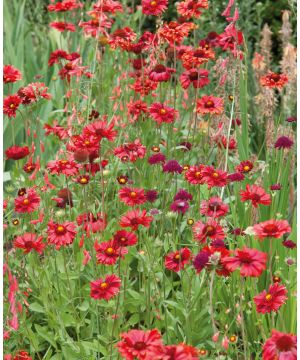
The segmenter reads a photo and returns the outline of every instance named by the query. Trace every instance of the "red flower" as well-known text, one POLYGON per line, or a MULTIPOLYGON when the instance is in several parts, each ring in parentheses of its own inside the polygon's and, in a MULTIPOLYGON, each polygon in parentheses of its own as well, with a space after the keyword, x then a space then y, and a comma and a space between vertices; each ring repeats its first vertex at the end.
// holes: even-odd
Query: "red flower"
POLYGON ((78 225, 83 225, 84 230, 87 234, 91 231, 93 233, 95 233, 103 231, 106 227, 106 221, 105 217, 100 213, 96 213, 98 214, 94 215, 91 213, 84 213, 86 214, 79 215, 76 219, 78 225))
POLYGON ((204 184, 205 181, 204 181, 202 172, 204 168, 204 165, 201 164, 197 166, 191 166, 185 173, 185 179, 190 183, 194 185, 199 184, 204 184))
MULTIPOLYGON (((133 121, 130 122, 134 122, 138 119, 139 115, 140 116, 143 114, 147 114, 148 110, 147 105, 146 103, 140 100, 132 101, 131 99, 129 103, 127 103, 128 115, 133 117, 133 121)), ((130 119, 128 120, 130 121, 130 119)))
POLYGON ((24 158, 29 155, 29 148, 26 146, 21 147, 19 146, 14 145, 7 149, 6 148, 5 154, 7 157, 7 159, 18 160, 24 158))
POLYGON ((289 224, 286 220, 276 220, 273 219, 254 225, 253 228, 254 231, 256 236, 261 240, 265 239, 266 238, 281 238, 285 233, 289 233, 291 232, 291 228, 289 224))
POLYGON ((125 230, 120 230, 116 232, 113 237, 114 241, 117 245, 121 247, 124 246, 132 246, 136 245, 138 240, 136 234, 129 232, 125 230))
POLYGON ((195 18, 199 18, 202 13, 199 9, 208 9, 208 0, 184 0, 186 1, 179 2, 177 6, 177 12, 182 16, 187 19, 194 17, 195 18))
POLYGON ((29 213, 33 212, 39 208, 40 204, 40 198, 34 189, 28 189, 25 194, 17 197, 14 202, 15 206, 15 211, 19 213, 29 213))
POLYGON ((227 183, 227 172, 217 169, 215 169, 211 166, 207 166, 202 170, 203 178, 204 182, 208 185, 208 188, 215 187, 222 187, 226 185, 227 183))
POLYGON ((51 98, 51 94, 47 93, 48 89, 48 87, 46 87, 44 83, 31 83, 25 87, 20 88, 17 93, 20 98, 21 98, 22 102, 22 104, 26 105, 37 102, 40 98, 50 100, 51 98))
POLYGON ((83 133, 87 135, 92 135, 98 138, 98 141, 100 141, 104 138, 105 138, 110 141, 114 140, 117 134, 117 133, 114 129, 113 131, 114 125, 113 123, 108 124, 106 121, 97 121, 88 125, 84 128, 83 133))
POLYGON ((276 283, 269 286, 268 292, 265 290, 256 296, 253 299, 256 305, 256 311, 263 314, 268 313, 272 311, 277 312, 282 305, 284 304, 287 299, 287 290, 285 286, 277 283, 276 283))
POLYGON ((145 96, 150 94, 151 92, 157 88, 158 84, 157 82, 154 82, 149 79, 146 77, 140 77, 136 79, 136 80, 132 85, 131 83, 130 88, 134 90, 135 92, 140 94, 141 96, 145 96))
POLYGON ((162 346, 163 346, 160 333, 155 329, 146 331, 138 330, 131 330, 126 333, 121 334, 122 339, 117 345, 119 352, 124 359, 128 360, 132 360, 136 359, 138 360, 155 359, 155 356, 161 355, 162 350, 162 346))
POLYGON ((248 276, 253 277, 259 277, 266 268, 267 254, 258 250, 245 247, 242 249, 237 249, 233 252, 234 256, 233 257, 229 256, 224 258, 223 261, 226 269, 231 272, 237 270, 235 269, 240 268, 240 272, 241 276, 246 277, 248 276))
POLYGON ((124 50, 129 50, 131 45, 132 41, 134 41, 136 37, 136 35, 132 29, 128 27, 126 27, 121 29, 117 29, 112 35, 111 33, 111 38, 109 41, 110 46, 114 49, 118 47, 119 47, 124 50))
POLYGON ((192 84, 194 88, 202 88, 210 83, 210 81, 208 77, 209 73, 209 71, 208 70, 200 69, 192 69, 184 71, 180 77, 180 82, 183 89, 186 89, 192 84))
POLYGON ((177 22, 173 21, 172 21, 168 23, 164 23, 158 32, 159 37, 160 37, 166 41, 170 44, 173 45, 176 43, 181 43, 184 39, 184 38, 188 36, 191 30, 195 29, 195 24, 191 22, 186 22, 181 24, 177 22))
POLYGON ((288 77, 284 74, 279 74, 271 72, 268 73, 268 74, 260 78, 260 84, 265 87, 271 88, 275 88, 282 89, 288 82, 288 77))
POLYGON ((145 192, 144 194, 144 189, 125 187, 124 187, 119 190, 119 197, 122 202, 129 206, 133 206, 145 203, 146 201, 145 192))
POLYGON ((94 247, 96 251, 96 254, 97 262, 106 265, 111 265, 116 264, 117 261, 119 257, 123 258, 125 254, 127 254, 128 250, 124 247, 120 247, 114 240, 109 240, 111 241, 99 243, 95 242, 94 247))
POLYGON ((50 27, 55 29, 59 31, 60 32, 68 31, 73 32, 75 32, 76 28, 74 24, 66 22, 51 22, 49 25, 50 27))
POLYGON ((67 176, 73 176, 77 174, 80 167, 75 161, 62 159, 64 160, 59 160, 51 161, 47 164, 47 168, 50 172, 52 174, 57 174, 55 175, 63 174, 67 176))
POLYGON ((13 358, 13 360, 32 360, 32 358, 29 354, 29 353, 23 350, 21 350, 16 353, 16 354, 13 358))
POLYGON ((147 214, 146 210, 135 209, 135 210, 128 211, 126 214, 121 217, 120 224, 121 227, 130 227, 133 231, 138 229, 139 225, 146 226, 144 227, 149 227, 154 217, 145 215, 147 214))
POLYGON ((22 99, 17 95, 8 95, 3 101, 3 113, 9 117, 9 118, 14 117, 16 117, 16 112, 18 108, 22 101, 22 99))
POLYGON ((139 139, 137 139, 132 143, 127 143, 119 147, 115 148, 114 153, 114 155, 121 159, 123 161, 129 161, 134 162, 139 158, 144 158, 144 157, 146 153, 146 147, 142 145, 139 139))
POLYGON ((191 257, 191 251, 187 248, 183 248, 178 251, 169 253, 165 258, 165 265, 166 269, 176 272, 180 271, 180 270, 184 269, 184 265, 188 263, 191 257))
POLYGON ((31 233, 26 233, 24 234, 16 237, 13 243, 14 247, 17 248, 23 249, 25 254, 26 254, 34 250, 40 254, 42 254, 43 251, 46 245, 43 243, 43 239, 42 236, 37 237, 37 234, 31 233))
POLYGON ((13 83, 22 79, 22 75, 20 71, 13 66, 11 65, 4 65, 3 70, 3 81, 5 84, 8 83, 13 83))
POLYGON ((266 205, 266 206, 271 204, 271 196, 265 192, 264 188, 261 187, 256 185, 251 185, 251 187, 248 183, 246 186, 246 190, 242 190, 240 191, 241 199, 242 202, 249 200, 251 201, 253 206, 256 208, 258 207, 258 204, 266 205))
POLYGON ((96 16, 94 18, 90 20, 85 22, 81 21, 79 24, 79 27, 83 28, 85 34, 90 35, 93 37, 97 37, 101 31, 101 33, 107 31, 105 30, 111 28, 112 23, 111 21, 105 14, 101 13, 97 14, 97 15, 94 13, 92 14, 96 16))
POLYGON ((100 279, 90 282, 90 296, 95 299, 104 299, 107 301, 109 300, 118 294, 120 290, 121 284, 121 279, 115 275, 111 274, 106 276, 105 279, 100 278, 100 279))
POLYGON ((224 103, 223 99, 211 96, 203 96, 201 99, 197 100, 197 104, 196 109, 197 113, 199 113, 203 115, 208 114, 212 114, 219 115, 223 112, 224 108, 224 106, 223 108, 224 103))
POLYGON ((193 264, 198 274, 205 268, 209 270, 215 269, 217 274, 220 276, 228 276, 231 274, 225 266, 224 267, 223 259, 229 255, 229 251, 224 247, 206 246, 197 254, 193 262, 193 264))
POLYGON ((203 223, 200 221, 196 222, 193 227, 193 233, 196 240, 202 243, 203 243, 209 238, 212 240, 222 240, 225 238, 225 234, 222 227, 213 219, 209 219, 208 218, 207 223, 203 223))
POLYGON ((165 67, 165 66, 161 64, 157 64, 149 73, 149 79, 156 82, 164 82, 168 81, 171 77, 171 74, 176 72, 176 70, 172 68, 165 67))
POLYGON ((63 0, 62 2, 58 2, 54 4, 50 4, 47 8, 49 12, 63 12, 68 11, 75 10, 82 7, 83 5, 79 2, 76 1, 78 0, 63 0))
POLYGON ((51 220, 48 224, 48 228, 47 232, 48 236, 48 243, 56 246, 56 249, 60 249, 61 246, 64 246, 72 244, 76 235, 76 225, 73 223, 68 221, 61 224, 56 223, 51 220))
POLYGON ((165 346, 163 349, 163 353, 162 357, 157 359, 168 360, 198 360, 199 358, 199 351, 198 349, 188 345, 182 343, 178 345, 173 345, 165 346))
POLYGON ((162 14, 167 8, 168 1, 166 0, 142 0, 142 12, 147 15, 152 15, 157 16, 162 14))
POLYGON ((172 108, 160 103, 153 103, 149 108, 149 112, 151 117, 159 124, 166 123, 171 123, 175 121, 175 120, 178 116, 178 111, 172 108))
POLYGON ((297 338, 294 334, 282 333, 274 329, 273 328, 271 338, 267 339, 263 347, 263 360, 297 360, 297 338))
POLYGON ((236 170, 237 172, 246 173, 250 172, 253 168, 253 163, 251 161, 247 160, 246 161, 242 161, 236 168, 236 170))
POLYGON ((209 217, 218 218, 224 216, 228 213, 229 208, 228 205, 227 205, 223 203, 221 198, 217 197, 213 197, 206 201, 202 201, 200 211, 201 214, 206 216, 209 217))
POLYGON ((211 59, 211 60, 215 60, 215 55, 213 51, 210 49, 199 47, 198 49, 188 50, 183 53, 182 58, 183 67, 187 69, 190 69, 198 67, 207 62, 211 59))

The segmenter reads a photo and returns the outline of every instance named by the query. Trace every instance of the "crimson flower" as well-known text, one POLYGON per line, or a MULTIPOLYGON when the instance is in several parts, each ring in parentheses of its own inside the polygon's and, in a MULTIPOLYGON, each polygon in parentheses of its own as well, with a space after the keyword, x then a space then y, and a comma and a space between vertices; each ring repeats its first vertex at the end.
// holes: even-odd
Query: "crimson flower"
POLYGON ((223 99, 211 96, 203 96, 202 98, 197 100, 196 111, 201 114, 203 115, 208 114, 219 115, 223 112, 224 108, 224 103, 223 99))
POLYGON ((108 124, 106 121, 97 121, 88 125, 84 128, 83 133, 87 135, 91 135, 95 136, 100 142, 103 138, 105 138, 110 141, 114 140, 117 134, 117 133, 114 129, 113 131, 114 125, 113 123, 108 124))
POLYGON ((128 161, 134 162, 139 158, 144 158, 144 157, 146 153, 146 147, 142 145, 139 139, 137 139, 132 143, 127 143, 119 147, 115 148, 114 153, 114 155, 121 159, 121 160, 125 162, 128 161))
POLYGON ((143 14, 148 15, 152 15, 157 16, 162 14, 167 8, 168 0, 142 0, 142 10, 143 14))
POLYGON ((200 211, 201 214, 206 216, 209 217, 218 218, 224 216, 228 213, 229 208, 228 205, 224 204, 221 198, 217 197, 213 197, 206 201, 207 200, 202 201, 200 211))
POLYGON ((137 230, 140 225, 144 226, 145 227, 149 227, 153 219, 153 217, 151 216, 147 216, 147 214, 146 210, 135 209, 130 211, 129 211, 124 215, 121 217, 120 224, 121 227, 131 227, 132 231, 137 230))
POLYGON ((22 79, 22 75, 20 71, 18 69, 11 65, 4 65, 3 70, 3 81, 5 84, 8 83, 14 83, 22 79))
POLYGON ((186 89, 192 84, 194 88, 202 88, 210 83, 210 81, 208 77, 209 73, 209 71, 204 69, 189 69, 182 73, 180 77, 180 82, 183 89, 186 89))
POLYGON ((101 264, 108 265, 112 265, 116 263, 119 257, 123 258, 125 254, 127 254, 128 250, 124 247, 120 247, 114 240, 109 240, 111 241, 99 243, 95 242, 94 247, 96 251, 96 254, 97 262, 101 264))
POLYGON ((159 124, 166 123, 171 123, 175 121, 175 120, 178 116, 178 111, 161 103, 154 103, 149 107, 149 111, 150 115, 153 119, 155 121, 159 124))
POLYGON ((271 196, 265 192, 264 188, 261 187, 256 185, 251 185, 247 184, 246 186, 246 190, 242 190, 240 191, 241 199, 242 202, 249 200, 251 201, 253 206, 256 208, 258 207, 258 204, 266 205, 266 206, 271 204, 271 196))
POLYGON ((14 145, 5 150, 5 155, 6 155, 8 159, 17 160, 24 158, 29 155, 29 150, 28 146, 18 146, 14 145))
POLYGON ((256 307, 257 312, 265 314, 265 313, 269 313, 272 311, 277 312, 282 305, 284 304, 287 299, 287 290, 285 286, 277 283, 270 285, 268 291, 264 290, 259 294, 255 296, 253 300, 255 301, 256 307))
POLYGON ((193 230, 194 238, 201 243, 203 243, 209 238, 212 240, 222 240, 225 238, 225 234, 222 227, 213 219, 209 218, 206 223, 202 223, 201 221, 196 222, 193 226, 193 230))
POLYGON ((204 181, 202 172, 204 168, 204 165, 200 164, 201 165, 193 166, 189 167, 189 168, 185 173, 185 179, 190 183, 194 185, 200 184, 204 184, 204 181))
POLYGON ((267 339, 263 347, 263 360, 297 360, 297 338, 294 334, 282 333, 274 329, 273 328, 271 338, 267 339))
POLYGON ((208 185, 208 188, 215 187, 222 187, 226 185, 227 183, 227 172, 219 169, 213 169, 215 168, 211 166, 207 166, 202 170, 202 174, 204 182, 208 185))
POLYGON ((16 237, 13 243, 14 247, 17 248, 23 249, 25 254, 26 254, 34 250, 40 254, 42 254, 43 251, 46 245, 43 243, 43 239, 42 236, 37 237, 37 234, 31 233, 24 233, 23 235, 19 236, 16 237))
POLYGON ((47 232, 48 236, 48 243, 56 246, 56 249, 60 249, 61 246, 64 246, 72 244, 76 235, 76 225, 73 223, 68 221, 61 224, 55 223, 52 219, 48 224, 48 228, 47 232))
POLYGON ((28 189, 25 194, 17 197, 14 202, 15 206, 15 211, 19 213, 30 213, 38 209, 40 204, 40 198, 34 189, 28 189))
POLYGON ((171 74, 176 72, 176 70, 172 68, 167 67, 161 64, 157 64, 152 70, 151 69, 148 76, 150 80, 157 82, 164 82, 168 81, 171 77, 171 74))
POLYGON ((265 239, 266 238, 281 238, 285 233, 289 233, 291 232, 291 228, 287 220, 276 220, 272 219, 264 222, 262 222, 253 226, 253 229, 256 236, 261 240, 265 239))
POLYGON ((3 101, 3 113, 9 117, 9 118, 14 117, 16 117, 16 112, 19 106, 22 102, 22 100, 19 96, 15 94, 16 95, 10 95, 6 97, 3 101))
POLYGON ((109 300, 118 294, 120 290, 121 284, 121 279, 117 276, 113 274, 105 276, 105 279, 100 278, 100 279, 93 281, 90 282, 90 296, 95 299, 104 299, 107 301, 109 300))
POLYGON ((114 234, 113 239, 116 244, 121 247, 124 246, 132 246, 136 245, 138 240, 136 234, 125 230, 119 230, 114 234))
POLYGON ((271 72, 268 73, 268 74, 260 78, 260 83, 263 87, 272 88, 282 89, 288 82, 288 77, 284 74, 279 74, 271 72))
POLYGON ((201 9, 208 9, 208 0, 184 0, 186 1, 179 2, 177 6, 177 12, 182 16, 187 19, 194 17, 195 18, 199 18, 202 13, 201 9))
POLYGON ((80 167, 80 165, 75 162, 75 161, 63 159, 64 160, 57 160, 51 161, 47 164, 47 168, 50 172, 51 174, 60 175, 58 174, 63 174, 67 176, 73 176, 77 174, 80 167))
POLYGON ((129 206, 133 206, 142 204, 146 202, 146 198, 145 196, 144 189, 125 187, 124 187, 119 190, 119 197, 122 202, 129 206))
POLYGON ((180 271, 180 270, 184 269, 184 265, 188 263, 191 257, 191 251, 187 248, 183 248, 178 251, 172 252, 165 256, 165 265, 166 269, 176 272, 180 271))

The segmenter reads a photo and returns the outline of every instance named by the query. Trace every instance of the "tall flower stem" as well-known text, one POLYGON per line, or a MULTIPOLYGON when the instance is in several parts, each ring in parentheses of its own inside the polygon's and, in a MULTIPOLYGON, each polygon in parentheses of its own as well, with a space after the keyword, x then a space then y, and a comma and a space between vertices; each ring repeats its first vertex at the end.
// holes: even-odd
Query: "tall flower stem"
POLYGON ((240 307, 241 325, 242 334, 243 344, 244 356, 244 360, 248 360, 247 355, 247 340, 245 330, 245 324, 243 310, 243 302, 244 288, 245 290, 244 283, 244 279, 241 275, 240 282, 241 283, 240 290, 241 288, 240 297, 240 307))
POLYGON ((211 274, 210 280, 209 293, 209 298, 210 314, 213 331, 213 333, 215 333, 217 332, 217 328, 214 317, 213 300, 213 289, 215 274, 215 270, 213 270, 211 274))

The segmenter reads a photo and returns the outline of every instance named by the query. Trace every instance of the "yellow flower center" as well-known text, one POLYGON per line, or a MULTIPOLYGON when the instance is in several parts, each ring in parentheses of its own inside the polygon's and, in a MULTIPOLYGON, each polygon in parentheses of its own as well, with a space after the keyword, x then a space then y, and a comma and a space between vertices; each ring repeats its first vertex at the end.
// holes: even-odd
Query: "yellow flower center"
POLYGON ((100 288, 103 290, 108 288, 108 284, 105 282, 104 282, 100 284, 100 288))
POLYGON ((174 259, 179 260, 180 258, 180 254, 176 254, 174 257, 174 259))
POLYGON ((211 175, 215 178, 218 178, 219 176, 220 175, 216 172, 215 172, 211 175))
POLYGON ((160 114, 164 115, 164 113, 165 115, 167 111, 164 109, 160 109, 160 114))
POLYGON ((206 355, 207 353, 208 352, 204 349, 201 349, 199 352, 200 355, 206 355))
POLYGON ((235 342, 236 340, 236 336, 234 335, 229 338, 230 342, 235 342))
POLYGON ((121 242, 125 242, 126 240, 126 238, 125 237, 121 237, 120 240, 121 242))
POLYGON ((130 197, 135 198, 137 194, 135 194, 137 193, 133 191, 130 193, 130 197))
POLYGON ((56 231, 59 233, 63 233, 65 230, 64 226, 60 225, 58 227, 57 225, 56 231))
POLYGON ((188 225, 193 225, 194 224, 194 220, 192 219, 188 219, 187 221, 188 225))
POLYGON ((110 247, 106 249, 106 253, 109 255, 111 255, 115 252, 113 248, 111 247, 110 247))
POLYGON ((31 202, 27 199, 24 199, 23 202, 24 205, 27 205, 31 202))
POLYGON ((155 1, 153 1, 149 4, 154 7, 155 6, 157 5, 157 2, 155 1))
POLYGON ((272 295, 270 294, 266 294, 265 299, 268 301, 272 300, 272 295))
POLYGON ((195 173, 195 177, 200 178, 201 177, 201 173, 202 172, 198 171, 195 173))
POLYGON ((246 165, 245 167, 244 165, 244 171, 249 171, 250 169, 250 167, 246 165))
POLYGON ((11 109, 15 107, 15 104, 10 104, 10 107, 11 109))
POLYGON ((81 184, 86 184, 88 182, 87 178, 81 178, 80 181, 81 184))

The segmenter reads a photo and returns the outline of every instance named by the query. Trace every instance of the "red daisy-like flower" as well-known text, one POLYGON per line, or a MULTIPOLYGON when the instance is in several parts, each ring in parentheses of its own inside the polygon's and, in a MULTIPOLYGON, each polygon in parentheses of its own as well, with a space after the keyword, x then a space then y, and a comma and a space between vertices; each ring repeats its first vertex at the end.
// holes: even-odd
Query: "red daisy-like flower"
POLYGON ((9 118, 13 117, 16 117, 16 112, 19 106, 22 102, 22 100, 19 96, 15 94, 16 95, 10 95, 6 97, 3 101, 3 112, 5 116, 6 114, 9 118))
POLYGON ((16 353, 16 354, 13 358, 13 360, 32 360, 32 358, 29 354, 29 353, 23 350, 21 350, 16 353))
POLYGON ((224 103, 223 99, 211 96, 203 96, 202 98, 197 100, 196 111, 201 114, 203 115, 207 114, 220 115, 224 110, 224 103))
POLYGON ((129 101, 131 102, 127 103, 128 115, 131 117, 133 117, 133 121, 131 122, 135 122, 141 115, 149 113, 148 112, 148 108, 146 103, 140 100, 136 100, 136 101, 131 100, 129 101))
POLYGON ((157 82, 152 81, 147 77, 140 77, 136 79, 136 80, 133 84, 129 85, 129 87, 142 96, 144 96, 148 95, 157 88, 158 84, 157 82))
POLYGON ((38 237, 37 234, 31 233, 24 233, 23 235, 19 236, 16 237, 13 243, 14 247, 17 248, 23 249, 24 253, 26 254, 34 250, 40 254, 42 254, 43 251, 46 245, 46 244, 43 243, 43 237, 41 236, 38 237))
POLYGON ((276 220, 273 219, 254 225, 253 228, 255 235, 261 240, 265 239, 266 238, 281 238, 285 233, 289 233, 291 232, 291 228, 287 220, 276 220))
POLYGON ((197 49, 189 50, 185 51, 183 55, 182 56, 182 63, 184 68, 189 69, 196 68, 209 61, 209 60, 213 60, 215 59, 215 55, 212 49, 203 47, 204 48, 200 47, 197 49))
POLYGON ((165 265, 166 269, 176 272, 180 271, 180 270, 184 269, 185 264, 187 264, 191 258, 191 253, 190 249, 186 248, 183 248, 179 250, 174 252, 169 253, 165 258, 165 265))
POLYGON ((181 343, 182 344, 164 346, 163 350, 163 354, 159 358, 158 356, 157 360, 198 360, 199 358, 199 351, 197 348, 181 343))
POLYGON ((79 24, 79 27, 83 28, 85 34, 93 37, 97 37, 100 33, 104 33, 107 29, 111 28, 112 23, 110 19, 108 18, 106 14, 102 13, 96 14, 92 11, 93 19, 90 20, 85 22, 81 21, 79 24))
POLYGON ((39 208, 40 202, 40 198, 34 189, 27 189, 25 194, 22 195, 17 197, 14 202, 15 206, 15 212, 22 213, 29 213, 33 212, 39 208))
POLYGON ((176 72, 176 70, 172 68, 167 67, 161 64, 158 64, 150 71, 148 76, 150 80, 157 82, 164 82, 168 81, 171 77, 171 74, 176 72))
POLYGON ((114 124, 113 123, 109 124, 105 121, 97 121, 88 125, 84 128, 83 133, 87 135, 92 135, 96 137, 100 141, 104 138, 105 138, 110 141, 114 141, 115 137, 116 137, 117 133, 113 128, 114 128, 114 124))
POLYGON ((121 159, 121 160, 125 162, 128 161, 134 162, 139 158, 144 158, 144 157, 146 153, 146 147, 142 145, 139 139, 137 139, 132 143, 128 143, 124 144, 119 147, 115 148, 114 153, 114 155, 121 159))
POLYGON ((106 227, 106 218, 102 213, 98 213, 95 215, 92 213, 85 213, 81 215, 79 215, 76 219, 77 223, 79 226, 83 225, 83 228, 87 234, 90 232, 95 233, 103 231, 106 227))
POLYGON ((279 74, 271 72, 268 73, 268 74, 260 78, 260 84, 265 87, 272 88, 282 89, 288 82, 288 77, 284 74, 279 74))
POLYGON ((105 276, 105 279, 100 278, 100 279, 93 281, 90 282, 90 296, 94 299, 98 300, 99 299, 104 299, 107 301, 114 297, 119 293, 121 285, 121 279, 117 276, 113 274, 105 276))
POLYGON ((142 0, 142 12, 147 15, 151 15, 158 16, 162 14, 167 8, 168 2, 167 0, 142 0))
POLYGON ((22 75, 20 71, 18 69, 11 65, 4 65, 3 70, 3 81, 5 84, 8 83, 14 83, 22 79, 22 75))
POLYGON ((265 192, 264 188, 261 187, 256 185, 251 185, 247 184, 246 186, 246 190, 242 190, 240 191, 241 199, 242 202, 249 200, 251 201, 253 206, 256 208, 258 207, 258 204, 266 205, 267 206, 271 204, 271 196, 265 192))
POLYGON ((72 244, 75 238, 77 233, 76 230, 76 225, 73 223, 68 221, 61 224, 53 222, 53 220, 49 220, 51 221, 48 224, 48 228, 47 232, 48 236, 48 243, 56 246, 56 249, 60 249, 61 246, 64 246, 72 244))
POLYGON ((181 43, 184 39, 184 38, 188 36, 190 32, 194 29, 196 25, 192 22, 179 23, 174 21, 172 21, 168 23, 164 23, 160 29, 159 28, 158 33, 159 37, 166 41, 171 45, 177 44, 181 43))
POLYGON ((204 223, 200 221, 196 222, 193 226, 193 230, 194 238, 198 241, 202 243, 204 243, 207 239, 208 238, 212 240, 222 240, 225 238, 225 234, 222 227, 213 219, 208 219, 206 223, 204 223))
POLYGON ((207 166, 202 170, 203 178, 204 182, 208 185, 208 188, 215 187, 222 187, 226 185, 227 183, 227 172, 219 169, 213 169, 215 168, 211 166, 207 166))
POLYGON ((138 330, 131 330, 126 333, 122 333, 121 336, 122 340, 117 344, 118 350, 122 357, 128 360, 145 360, 150 358, 154 359, 162 353, 162 346, 163 346, 160 333, 155 329, 146 331, 138 330))
POLYGON ((183 72, 179 79, 180 79, 180 82, 183 89, 186 89, 192 84, 194 88, 202 88, 210 83, 210 81, 208 77, 209 73, 209 71, 204 69, 191 69, 184 72, 183 72))
POLYGON ((199 18, 202 13, 201 9, 208 9, 208 0, 184 0, 186 1, 179 2, 177 6, 177 12, 186 19, 193 18, 191 17, 198 18, 199 18))
POLYGON ((50 100, 52 96, 46 91, 48 91, 48 87, 46 87, 44 83, 31 83, 24 87, 20 88, 17 93, 20 98, 21 98, 22 102, 22 104, 26 105, 34 103, 41 99, 45 99, 50 100))
POLYGON ((73 23, 63 22, 51 22, 49 25, 50 27, 59 31, 60 32, 68 31, 73 32, 75 32, 76 28, 74 24, 73 23))
POLYGON ((75 10, 82 7, 83 6, 82 3, 81 3, 76 0, 63 0, 63 1, 48 5, 47 8, 49 12, 64 12, 68 11, 75 10))
POLYGON ((149 111, 150 115, 153 119, 155 121, 159 124, 166 123, 171 123, 175 121, 175 120, 178 116, 178 111, 161 103, 154 103, 149 107, 149 111))
POLYGON ((200 164, 201 165, 193 166, 189 167, 189 168, 185 173, 185 179, 191 184, 195 185, 199 184, 203 184, 205 183, 202 172, 204 169, 204 165, 200 164))
POLYGON ((18 160, 22 159, 29 155, 29 150, 28 146, 18 146, 14 145, 5 150, 5 154, 7 157, 7 159, 18 160))
POLYGON ((268 313, 272 311, 277 312, 282 305, 284 304, 287 299, 287 290, 285 286, 278 283, 275 283, 270 285, 268 291, 264 290, 253 299, 256 305, 256 311, 263 314, 268 313))
POLYGON ((121 247, 125 246, 125 247, 129 246, 133 246, 136 245, 138 240, 136 234, 125 230, 119 230, 114 234, 113 239, 116 244, 121 247))
POLYGON ((228 205, 224 204, 221 198, 217 197, 213 197, 206 201, 207 200, 202 201, 200 211, 201 214, 208 217, 217 218, 224 216, 228 213, 229 208, 228 205))
POLYGON ((234 256, 229 256, 224 258, 223 261, 225 267, 228 271, 232 272, 239 268, 240 268, 240 272, 241 276, 246 277, 250 276, 251 277, 259 277, 266 268, 267 258, 267 254, 256 249, 252 249, 245 247, 242 249, 237 249, 233 252, 234 256))
POLYGON ((121 227, 130 227, 133 231, 137 230, 140 225, 145 227, 149 227, 153 219, 153 217, 151 216, 147 216, 147 214, 146 210, 135 209, 130 211, 129 211, 124 215, 121 217, 120 224, 121 227))
POLYGON ((297 338, 294 334, 282 333, 274 329, 273 328, 271 338, 267 339, 263 347, 263 360, 297 360, 297 338))
POLYGON ((146 201, 145 192, 144 194, 144 189, 125 187, 124 187, 119 190, 119 197, 122 202, 129 206, 133 206, 145 203, 146 201))
POLYGON ((63 159, 61 160, 50 161, 47 165, 47 169, 51 172, 49 173, 57 175, 63 174, 67 176, 73 176, 77 174, 81 165, 77 164, 75 161, 63 159))
POLYGON ((96 254, 97 262, 101 264, 108 265, 115 265, 119 257, 123 258, 125 254, 127 254, 128 250, 124 247, 120 247, 114 240, 109 240, 111 241, 99 243, 95 242, 94 247, 96 251, 96 254))
POLYGON ((119 47, 124 50, 129 50, 132 43, 132 41, 134 41, 136 37, 136 35, 132 29, 128 27, 123 28, 115 30, 111 35, 109 42, 111 48, 115 49, 119 47))
POLYGON ((247 160, 246 161, 242 161, 236 168, 236 171, 242 173, 246 173, 250 172, 253 168, 253 163, 251 161, 247 160))

